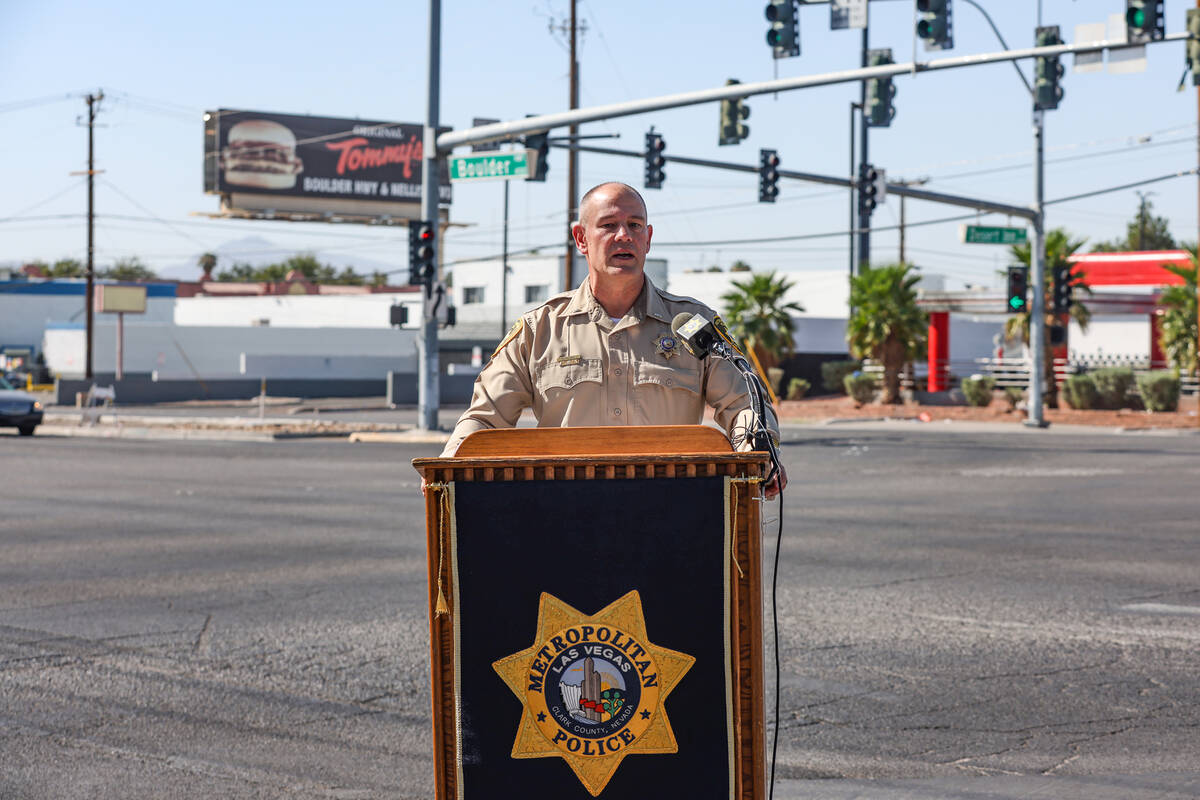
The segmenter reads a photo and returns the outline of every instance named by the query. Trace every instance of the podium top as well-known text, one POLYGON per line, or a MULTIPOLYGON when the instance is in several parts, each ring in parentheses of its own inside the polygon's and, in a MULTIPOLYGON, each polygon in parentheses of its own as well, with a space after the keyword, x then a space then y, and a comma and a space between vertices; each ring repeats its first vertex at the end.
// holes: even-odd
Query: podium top
POLYGON ((732 453, 732 447, 724 434, 716 429, 700 425, 680 425, 676 426, 625 426, 558 428, 493 429, 476 431, 465 438, 456 454, 456 458, 599 455, 725 454, 732 453))

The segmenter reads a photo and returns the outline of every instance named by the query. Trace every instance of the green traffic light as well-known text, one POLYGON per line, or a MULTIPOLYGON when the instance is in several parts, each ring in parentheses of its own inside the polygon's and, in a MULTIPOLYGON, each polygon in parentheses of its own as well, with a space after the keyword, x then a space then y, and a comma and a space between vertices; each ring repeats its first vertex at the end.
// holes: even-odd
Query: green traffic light
POLYGON ((1016 311, 1020 310, 1025 304, 1025 302, 1022 298, 1016 297, 1010 297, 1009 303, 1013 310, 1016 311))
POLYGON ((1145 23, 1145 12, 1144 8, 1135 7, 1127 10, 1126 16, 1127 24, 1132 27, 1140 29, 1144 27, 1145 23))

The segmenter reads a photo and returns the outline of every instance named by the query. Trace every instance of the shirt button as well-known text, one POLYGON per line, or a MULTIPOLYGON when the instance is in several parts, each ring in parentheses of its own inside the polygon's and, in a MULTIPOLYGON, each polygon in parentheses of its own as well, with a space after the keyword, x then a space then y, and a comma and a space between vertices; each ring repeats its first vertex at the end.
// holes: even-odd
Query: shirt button
POLYGON ((619 376, 620 375, 622 374, 622 370, 620 368, 616 368, 618 369, 615 369, 615 374, 619 376))
POLYGON ((673 380, 671 379, 667 379, 666 384, 668 386, 672 386, 673 384, 673 380))
POLYGON ((622 412, 620 408, 615 408, 613 412, 615 416, 620 416, 622 412))
POLYGON ((566 386, 571 386, 573 383, 573 379, 568 377, 564 381, 566 386))

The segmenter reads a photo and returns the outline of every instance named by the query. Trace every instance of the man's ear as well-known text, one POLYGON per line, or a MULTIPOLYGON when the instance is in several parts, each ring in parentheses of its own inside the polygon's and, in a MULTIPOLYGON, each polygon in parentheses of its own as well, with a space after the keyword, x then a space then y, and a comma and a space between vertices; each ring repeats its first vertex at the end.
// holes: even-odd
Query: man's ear
POLYGON ((651 224, 647 224, 646 229, 646 248, 648 253, 650 245, 652 238, 653 232, 653 228, 651 224))
POLYGON ((572 235, 576 246, 580 253, 587 256, 587 243, 582 224, 576 223, 571 228, 572 235))

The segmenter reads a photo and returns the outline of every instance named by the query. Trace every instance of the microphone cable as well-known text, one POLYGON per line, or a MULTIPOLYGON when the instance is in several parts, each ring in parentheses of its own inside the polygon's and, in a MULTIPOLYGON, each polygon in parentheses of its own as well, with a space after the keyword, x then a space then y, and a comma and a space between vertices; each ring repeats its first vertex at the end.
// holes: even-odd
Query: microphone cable
POLYGON ((774 732, 772 745, 770 779, 768 789, 768 800, 773 800, 780 725, 781 669, 777 594, 784 513, 783 490, 778 493, 779 503, 779 514, 771 586, 775 681, 774 694, 774 732))

